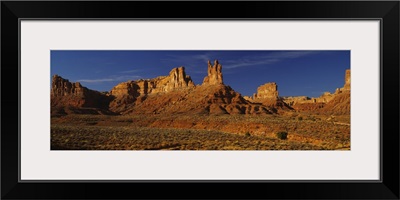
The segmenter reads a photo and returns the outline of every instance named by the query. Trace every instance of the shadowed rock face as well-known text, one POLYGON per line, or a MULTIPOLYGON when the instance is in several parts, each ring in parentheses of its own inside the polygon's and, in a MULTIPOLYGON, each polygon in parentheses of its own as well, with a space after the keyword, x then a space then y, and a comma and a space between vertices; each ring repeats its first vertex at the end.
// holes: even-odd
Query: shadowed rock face
POLYGON ((208 61, 208 71, 207 69, 208 75, 204 78, 203 82, 203 85, 212 85, 223 84, 222 66, 223 65, 219 64, 218 60, 215 60, 213 65, 212 66, 210 61, 208 61))
POLYGON ((77 96, 83 96, 84 94, 84 89, 79 82, 73 83, 69 82, 69 80, 68 79, 64 79, 61 77, 57 75, 54 75, 52 81, 52 85, 51 96, 66 96, 70 95, 77 96))
POLYGON ((98 108, 107 109, 110 101, 111 101, 111 97, 106 94, 95 91, 82 86, 79 82, 74 83, 57 75, 54 75, 52 79, 51 96, 51 102, 52 106, 66 106, 79 107, 98 108))

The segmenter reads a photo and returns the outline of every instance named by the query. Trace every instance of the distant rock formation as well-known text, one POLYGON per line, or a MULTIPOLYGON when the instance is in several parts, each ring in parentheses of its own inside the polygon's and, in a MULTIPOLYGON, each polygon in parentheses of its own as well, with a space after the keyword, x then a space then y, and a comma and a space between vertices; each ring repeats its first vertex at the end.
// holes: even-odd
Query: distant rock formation
POLYGON ((345 115, 350 114, 350 92, 348 91, 346 91, 335 95, 333 99, 329 102, 325 104, 325 106, 320 110, 324 113, 340 115, 345 115))
POLYGON ((168 92, 176 89, 180 89, 187 88, 195 86, 190 76, 186 75, 184 66, 178 68, 174 68, 170 71, 169 76, 162 76, 152 79, 141 80, 124 82, 119 84, 112 89, 110 93, 111 94, 117 97, 125 95, 129 95, 135 97, 146 94, 153 94, 163 92, 168 92))
POLYGON ((167 81, 165 89, 165 91, 168 91, 181 88, 193 87, 195 86, 190 76, 185 74, 185 69, 184 67, 180 67, 178 68, 174 68, 174 69, 170 71, 169 77, 169 81, 167 81))
POLYGON ((279 97, 278 87, 276 83, 267 83, 262 85, 257 88, 257 92, 251 97, 243 97, 242 95, 223 83, 222 66, 216 59, 213 65, 208 61, 207 75, 204 79, 203 84, 196 86, 193 82, 190 76, 186 75, 184 67, 173 68, 167 76, 161 76, 151 79, 141 80, 134 80, 121 83, 112 88, 111 92, 98 92, 82 86, 79 82, 73 83, 57 75, 53 76, 51 92, 51 101, 52 111, 59 113, 109 114, 182 114, 209 114, 213 115, 230 114, 239 114, 254 115, 278 113, 294 109, 304 111, 318 111, 328 113, 348 114, 350 111, 350 70, 346 71, 344 88, 340 88, 333 94, 327 92, 317 98, 309 98, 304 96, 296 97, 279 97))
POLYGON ((268 99, 275 100, 279 98, 278 87, 276 83, 274 82, 270 82, 272 83, 267 83, 258 87, 257 90, 257 94, 256 92, 253 96, 254 101, 268 99))
POLYGON ((247 97, 246 100, 247 100, 254 103, 260 103, 265 106, 272 108, 276 113, 278 108, 279 109, 287 109, 291 110, 292 108, 289 106, 279 97, 278 86, 275 82, 269 82, 271 83, 266 83, 262 85, 257 88, 257 93, 253 93, 253 97, 247 97))
POLYGON ((304 103, 313 103, 313 102, 310 97, 304 96, 291 96, 287 97, 282 97, 282 100, 287 104, 290 106, 293 106, 297 104, 304 103))
POLYGON ((92 90, 82 86, 79 82, 74 83, 57 75, 52 76, 51 93, 51 112, 52 116, 60 115, 64 115, 69 113, 90 114, 114 114, 108 110, 109 103, 113 98, 107 94, 92 90))
POLYGON ((314 98, 310 99, 314 102, 312 103, 327 103, 333 99, 334 98, 334 94, 332 94, 329 92, 324 92, 321 96, 317 98, 314 98))
POLYGON ((329 92, 325 92, 319 97, 315 97, 317 98, 312 97, 312 98, 305 96, 284 97, 282 97, 282 100, 290 106, 299 105, 297 104, 323 103, 327 103, 333 99, 334 98, 334 94, 332 94, 329 92))
POLYGON ((248 101, 253 102, 253 97, 251 96, 243 96, 244 99, 248 101))
POLYGON ((204 78, 203 82, 203 85, 210 85, 223 84, 222 66, 223 65, 219 64, 218 60, 215 60, 213 65, 212 66, 210 61, 208 61, 208 71, 207 69, 208 75, 204 78))
POLYGON ((350 69, 347 69, 345 73, 345 82, 343 87, 336 89, 335 93, 325 92, 320 97, 312 98, 304 96, 290 97, 283 97, 282 100, 287 104, 292 107, 296 110, 301 111, 306 111, 321 112, 327 114, 350 114, 350 73, 350 69))
POLYGON ((326 113, 336 114, 339 115, 350 114, 350 109, 351 97, 350 99, 351 93, 351 81, 350 83, 351 78, 351 74, 350 69, 347 69, 345 73, 345 83, 343 87, 344 88, 338 88, 333 96, 333 98, 326 104, 322 110, 326 113))
POLYGON ((175 89, 179 89, 184 88, 191 87, 195 86, 191 78, 185 74, 185 67, 178 67, 180 68, 175 68, 171 70, 169 76, 161 76, 156 78, 143 80, 142 79, 135 81, 129 81, 121 83, 114 87, 110 92, 113 95, 118 97, 119 96, 127 95, 134 96, 139 96, 144 94, 148 94, 171 91, 175 89))
POLYGON ((108 108, 108 104, 111 99, 107 94, 92 90, 82 86, 79 82, 73 83, 68 80, 61 77, 55 74, 52 79, 51 94, 52 101, 51 102, 53 106, 61 105, 65 106, 82 107, 105 108, 106 109, 108 108))
POLYGON ((342 88, 338 88, 336 89, 335 94, 338 94, 343 92, 350 91, 351 89, 351 82, 350 84, 351 76, 350 78, 351 74, 350 69, 347 69, 345 75, 345 83, 343 87, 342 88))
POLYGON ((175 90, 179 90, 191 88, 195 86, 190 76, 186 75, 184 67, 178 67, 171 70, 168 76, 162 76, 152 79, 123 82, 114 87, 110 92, 115 98, 110 105, 110 109, 118 112, 124 110, 137 100, 144 100, 147 95, 153 94, 170 92, 175 90))
POLYGON ((181 113, 218 115, 223 114, 270 114, 274 112, 270 109, 262 105, 257 105, 249 102, 244 99, 241 94, 235 91, 229 86, 223 85, 222 74, 222 67, 216 60, 213 67, 208 61, 208 74, 204 79, 204 84, 197 86, 192 85, 192 81, 182 84, 186 90, 178 89, 168 90, 168 92, 147 92, 147 94, 153 94, 142 96, 136 92, 136 96, 141 96, 135 102, 123 107, 120 106, 121 110, 114 109, 114 111, 118 111, 124 114, 177 114, 181 113))
POLYGON ((350 89, 351 81, 350 83, 351 78, 351 74, 350 69, 348 69, 346 70, 345 79, 345 84, 343 88, 344 90, 349 91, 350 89))
POLYGON ((69 82, 69 80, 68 79, 64 79, 61 77, 57 75, 54 75, 52 79, 52 83, 51 96, 66 96, 70 95, 75 96, 83 96, 84 94, 84 89, 79 82, 73 83, 69 82))

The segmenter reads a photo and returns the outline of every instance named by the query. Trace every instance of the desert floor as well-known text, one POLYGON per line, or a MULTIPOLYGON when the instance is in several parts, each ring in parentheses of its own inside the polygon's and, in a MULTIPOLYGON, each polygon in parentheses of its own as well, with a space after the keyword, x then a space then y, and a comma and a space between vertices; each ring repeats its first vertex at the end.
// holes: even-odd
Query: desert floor
POLYGON ((112 116, 108 115, 69 115, 51 118, 51 150, 350 150, 350 116, 330 116, 293 113, 282 115, 222 115, 218 116, 202 115, 191 116, 178 114, 169 116, 151 115, 112 116), (287 132, 287 139, 281 139, 275 134, 282 131, 287 132))

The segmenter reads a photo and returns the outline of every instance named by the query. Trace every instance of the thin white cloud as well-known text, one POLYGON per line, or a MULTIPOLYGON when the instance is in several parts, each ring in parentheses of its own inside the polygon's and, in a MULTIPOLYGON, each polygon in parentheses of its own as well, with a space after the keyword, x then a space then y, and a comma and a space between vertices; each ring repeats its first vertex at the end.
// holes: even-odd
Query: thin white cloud
POLYGON ((143 70, 135 69, 133 70, 129 70, 117 72, 120 73, 135 73, 140 72, 143 70))
POLYGON ((206 63, 214 58, 218 58, 218 56, 219 52, 209 52, 201 54, 187 56, 185 55, 168 55, 169 58, 163 59, 161 60, 168 63, 174 62, 172 63, 179 63, 179 65, 182 65, 186 67, 195 67, 199 65, 199 63, 204 63, 206 66, 206 63))
POLYGON ((109 82, 114 81, 114 79, 108 78, 104 79, 81 79, 76 81, 76 82, 80 82, 93 83, 105 82, 109 82))
POLYGON ((245 67, 257 65, 267 65, 279 62, 284 60, 298 58, 314 54, 317 53, 314 51, 281 51, 283 52, 278 52, 270 53, 266 55, 248 56, 234 60, 228 61, 224 66, 225 69, 231 69, 241 67, 245 67))
POLYGON ((241 67, 244 67, 258 65, 262 65, 262 64, 266 65, 274 63, 280 61, 279 59, 255 59, 251 60, 245 59, 247 60, 237 60, 230 62, 226 63, 228 64, 223 65, 225 69, 229 69, 241 67))
POLYGON ((134 80, 142 78, 141 76, 115 76, 113 77, 108 78, 92 79, 81 79, 76 81, 76 82, 89 83, 101 83, 106 82, 123 81, 134 80))
MULTIPOLYGON (((241 67, 246 67, 258 65, 268 65, 279 62, 284 60, 298 58, 318 53, 318 51, 304 51, 298 50, 300 51, 281 51, 273 52, 263 55, 246 56, 231 60, 222 63, 224 69, 231 69, 241 67)), ((188 66, 196 66, 196 64, 200 62, 203 63, 207 63, 208 60, 219 59, 221 56, 220 52, 216 51, 217 52, 208 52, 203 54, 199 54, 190 56, 170 55, 168 59, 163 59, 163 61, 170 62, 177 62, 186 64, 188 66)))

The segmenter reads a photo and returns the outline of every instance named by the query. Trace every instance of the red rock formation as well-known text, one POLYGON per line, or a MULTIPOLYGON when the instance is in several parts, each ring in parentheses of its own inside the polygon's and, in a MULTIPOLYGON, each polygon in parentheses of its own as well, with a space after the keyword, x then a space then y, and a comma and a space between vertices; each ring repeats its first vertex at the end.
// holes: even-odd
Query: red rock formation
POLYGON ((340 115, 346 115, 350 114, 351 90, 351 84, 350 82, 351 78, 350 69, 347 69, 345 75, 345 83, 343 87, 344 88, 341 88, 337 89, 333 97, 326 105, 322 110, 325 113, 340 115))
POLYGON ((132 81, 124 82, 119 84, 113 88, 110 92, 111 95, 115 96, 115 98, 110 105, 110 109, 117 112, 121 112, 134 105, 137 100, 142 101, 149 95, 170 92, 176 90, 182 90, 191 88, 195 86, 190 76, 186 75, 184 67, 179 67, 171 70, 168 76, 162 76, 152 79, 132 81))
POLYGON ((57 75, 54 75, 52 80, 51 95, 52 96, 70 96, 68 95, 77 96, 83 96, 84 94, 84 90, 80 83, 79 82, 73 83, 69 82, 69 80, 63 78, 57 75))
POLYGON ((208 75, 204 79, 203 85, 195 86, 190 76, 186 75, 184 67, 175 68, 171 70, 168 76, 161 76, 153 79, 130 81, 124 82, 117 85, 106 95, 83 87, 78 83, 71 83, 67 80, 56 77, 53 85, 52 96, 56 97, 59 99, 52 98, 52 104, 72 105, 76 107, 97 107, 108 108, 113 112, 123 114, 176 114, 180 113, 191 114, 210 114, 214 115, 223 114, 267 114, 276 113, 276 107, 282 107, 286 106, 279 98, 276 84, 267 84, 259 88, 257 98, 262 103, 254 103, 246 100, 229 86, 223 84, 222 75, 222 66, 216 60, 213 66, 208 62, 208 75), (113 100, 107 102, 102 99, 103 96, 108 97, 113 100))
POLYGON ((346 70, 345 79, 345 84, 343 88, 343 90, 349 91, 350 89, 351 81, 350 83, 351 78, 350 69, 348 69, 346 70))
POLYGON ((190 76, 185 74, 185 69, 184 67, 180 67, 178 68, 174 68, 174 69, 170 71, 169 77, 169 81, 166 84, 166 91, 170 91, 171 90, 185 88, 194 86, 194 84, 190 76))
POLYGON ((210 61, 208 61, 208 71, 207 69, 208 75, 204 78, 203 82, 203 85, 208 85, 223 84, 222 66, 223 65, 219 64, 218 60, 215 60, 213 65, 212 66, 210 61))
POLYGON ((230 87, 220 84, 222 85, 204 85, 195 87, 189 90, 176 90, 166 93, 161 93, 153 95, 149 95, 143 102, 136 102, 136 105, 131 107, 122 113, 125 114, 177 114, 181 113, 192 114, 209 114, 213 115, 226 114, 269 114, 274 112, 265 106, 250 103, 244 100, 242 96, 230 87))
POLYGON ((274 82, 270 82, 272 83, 267 83, 258 87, 257 89, 257 93, 254 94, 252 100, 249 101, 252 102, 261 103, 265 106, 272 108, 276 111, 278 111, 275 109, 293 109, 284 102, 282 100, 279 96, 278 87, 276 83, 274 82))
POLYGON ((270 82, 272 83, 267 83, 258 87, 257 90, 257 94, 256 92, 253 96, 254 101, 268 99, 274 100, 278 99, 279 95, 278 91, 278 87, 276 83, 274 82, 270 82))
MULTIPOLYGON (((130 96, 135 96, 133 99, 141 97, 140 101, 134 99, 134 103, 126 104, 122 104, 115 106, 112 104, 120 100, 119 96, 111 103, 113 111, 117 111, 123 114, 175 114, 179 113, 198 114, 210 114, 214 115, 223 114, 269 114, 274 111, 265 106, 248 102, 238 93, 229 86, 224 85, 222 79, 222 66, 215 60, 213 67, 208 61, 208 75, 204 79, 204 84, 195 87, 189 76, 187 76, 181 68, 173 69, 167 77, 152 79, 148 81, 152 87, 147 87, 148 89, 142 92, 139 91, 130 96), (144 93, 148 95, 143 96, 144 93)), ((110 93, 115 94, 114 90, 123 86, 117 86, 110 93)))
POLYGON ((293 106, 297 104, 306 103, 313 103, 310 97, 304 96, 290 96, 288 97, 282 97, 282 100, 287 104, 290 106, 293 106))
POLYGON ((350 114, 350 69, 347 69, 345 73, 345 82, 343 88, 337 88, 334 94, 329 93, 331 92, 326 92, 319 97, 315 98, 303 97, 305 96, 297 97, 287 97, 283 98, 284 103, 285 102, 296 110, 301 111, 307 111, 318 112, 326 114, 336 114, 340 115, 345 114, 350 114))
POLYGON ((68 80, 61 77, 55 74, 52 79, 51 94, 52 101, 51 102, 52 106, 65 106, 82 107, 103 108, 107 109, 109 101, 110 101, 110 97, 105 94, 92 90, 82 86, 79 82, 73 83, 68 80))

